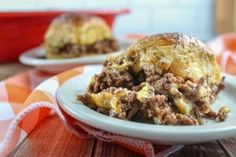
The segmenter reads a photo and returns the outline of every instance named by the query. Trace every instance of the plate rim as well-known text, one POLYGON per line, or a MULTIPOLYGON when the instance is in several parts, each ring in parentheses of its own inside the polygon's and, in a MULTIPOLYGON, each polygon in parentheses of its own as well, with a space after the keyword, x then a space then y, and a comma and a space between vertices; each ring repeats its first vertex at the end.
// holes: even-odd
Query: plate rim
POLYGON ((88 59, 94 59, 98 57, 107 57, 110 55, 116 55, 123 52, 122 51, 122 50, 112 52, 112 53, 96 55, 83 57, 62 59, 52 59, 48 60, 44 59, 40 59, 33 57, 30 56, 39 54, 39 50, 40 51, 44 48, 40 47, 35 47, 25 52, 20 55, 19 59, 22 64, 34 66, 44 66, 57 65, 74 64, 85 64, 92 63, 96 64, 101 62, 100 61, 96 62, 97 61, 85 61, 88 59))

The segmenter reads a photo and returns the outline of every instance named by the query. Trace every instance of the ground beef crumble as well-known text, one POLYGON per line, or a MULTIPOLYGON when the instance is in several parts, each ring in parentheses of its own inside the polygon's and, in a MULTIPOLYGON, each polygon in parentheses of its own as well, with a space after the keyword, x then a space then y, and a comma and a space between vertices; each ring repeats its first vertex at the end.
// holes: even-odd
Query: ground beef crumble
POLYGON ((101 92, 101 91, 110 87, 116 87, 131 88, 133 85, 133 76, 131 75, 126 71, 117 71, 103 70, 100 75, 95 75, 94 80, 94 84, 91 84, 89 87, 89 91, 92 92, 96 93, 101 92))

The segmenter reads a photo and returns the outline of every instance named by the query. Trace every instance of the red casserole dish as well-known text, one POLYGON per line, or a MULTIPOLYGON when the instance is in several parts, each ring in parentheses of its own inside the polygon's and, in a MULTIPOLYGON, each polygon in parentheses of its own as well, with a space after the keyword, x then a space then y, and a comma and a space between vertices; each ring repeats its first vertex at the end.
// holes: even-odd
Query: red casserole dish
MULTIPOLYGON (((0 12, 0 63, 16 60, 21 53, 30 48, 38 46, 42 43, 44 34, 46 30, 52 19, 61 14, 67 11, 36 11, 34 12, 0 12)), ((96 15, 102 17, 109 25, 112 28, 113 23, 117 15, 127 13, 130 11, 127 9, 122 9, 118 10, 91 10, 77 11, 79 12, 83 12, 96 15)))

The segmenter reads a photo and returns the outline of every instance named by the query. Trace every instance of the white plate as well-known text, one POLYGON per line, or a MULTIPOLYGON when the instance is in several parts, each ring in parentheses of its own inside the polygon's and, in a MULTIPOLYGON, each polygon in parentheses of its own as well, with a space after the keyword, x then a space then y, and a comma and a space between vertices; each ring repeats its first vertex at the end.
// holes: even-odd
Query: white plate
POLYGON ((132 41, 124 40, 120 40, 119 42, 121 49, 120 51, 114 52, 111 53, 98 55, 88 56, 78 58, 60 59, 45 59, 45 50, 41 47, 34 48, 27 51, 22 54, 21 55, 19 59, 21 63, 32 66, 34 66, 39 69, 49 72, 54 73, 58 73, 69 69, 76 66, 83 64, 92 64, 103 63, 107 56, 119 54, 122 50, 123 49, 127 48, 131 43, 132 45, 132 41))
POLYGON ((225 83, 226 87, 218 96, 216 101, 212 107, 214 110, 218 110, 221 106, 226 105, 231 109, 231 113, 228 119, 224 122, 216 122, 209 120, 205 120, 204 125, 200 126, 164 126, 151 124, 147 124, 129 121, 122 120, 106 116, 91 109, 87 107, 81 103, 75 103, 76 99, 76 95, 79 93, 81 94, 85 92, 90 77, 97 73, 101 70, 101 66, 93 65, 85 66, 84 72, 79 76, 74 77, 66 82, 58 89, 57 94, 57 99, 59 103, 63 110, 76 119, 84 123, 89 125, 109 132, 127 136, 149 140, 155 143, 166 144, 189 144, 200 143, 218 139, 221 139, 234 136, 236 135, 236 77, 224 74, 226 75, 225 83))

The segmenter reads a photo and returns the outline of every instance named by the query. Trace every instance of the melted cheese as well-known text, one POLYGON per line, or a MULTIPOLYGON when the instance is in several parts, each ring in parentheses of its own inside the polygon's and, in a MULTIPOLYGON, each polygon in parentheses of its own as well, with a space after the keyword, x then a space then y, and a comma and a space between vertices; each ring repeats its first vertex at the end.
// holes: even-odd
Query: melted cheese
POLYGON ((176 98, 174 101, 176 105, 180 112, 184 114, 188 114, 192 111, 193 107, 192 103, 188 100, 187 99, 182 97, 183 98, 176 98))
POLYGON ((153 97, 154 96, 155 96, 154 90, 155 92, 154 88, 147 83, 144 83, 142 89, 141 90, 137 92, 137 99, 142 102, 146 99, 149 98, 153 97))
POLYGON ((105 92, 105 91, 95 94, 93 93, 90 95, 93 102, 95 103, 96 107, 107 108, 105 109, 113 110, 113 111, 118 113, 122 112, 121 105, 120 106, 120 101, 122 97, 127 95, 129 91, 125 89, 124 89, 120 91, 115 94, 113 94, 109 92, 105 92))

